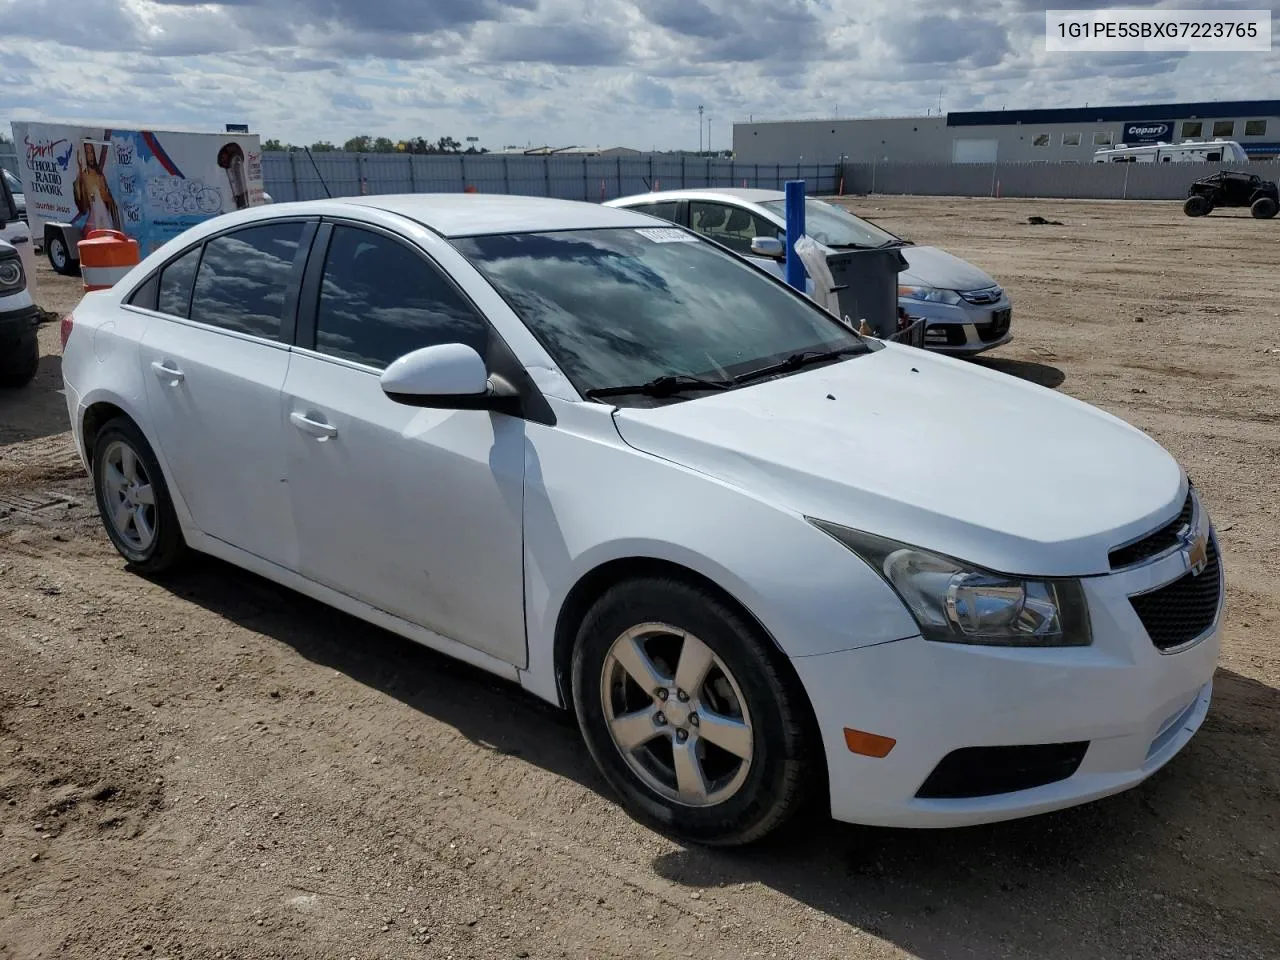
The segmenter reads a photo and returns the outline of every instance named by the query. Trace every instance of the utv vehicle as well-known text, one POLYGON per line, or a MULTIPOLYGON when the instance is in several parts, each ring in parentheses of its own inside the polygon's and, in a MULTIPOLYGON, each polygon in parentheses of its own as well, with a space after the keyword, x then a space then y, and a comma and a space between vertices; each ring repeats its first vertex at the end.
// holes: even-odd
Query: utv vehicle
POLYGON ((1249 207, 1253 217, 1262 219, 1274 217, 1280 208, 1276 183, 1265 180, 1256 175, 1233 171, 1225 171, 1193 181, 1183 206, 1185 214, 1192 217, 1208 215, 1215 207, 1249 207))

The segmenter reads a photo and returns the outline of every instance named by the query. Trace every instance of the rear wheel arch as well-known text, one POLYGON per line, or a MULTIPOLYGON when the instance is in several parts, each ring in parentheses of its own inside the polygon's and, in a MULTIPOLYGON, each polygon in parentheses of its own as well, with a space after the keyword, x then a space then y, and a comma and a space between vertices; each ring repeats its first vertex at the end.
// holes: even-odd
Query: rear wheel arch
POLYGON ((136 416, 113 401, 104 399, 94 401, 87 406, 81 419, 81 440, 86 461, 92 470, 95 439, 103 427, 113 419, 121 418, 129 422, 141 435, 151 449, 160 467, 163 478, 175 503, 181 503, 180 495, 175 494, 174 482, 170 472, 169 466, 154 439, 136 416))
POLYGON ((102 427, 112 419, 123 418, 128 420, 141 431, 141 427, 133 417, 120 407, 110 401, 99 401, 89 405, 84 412, 81 421, 81 436, 83 451, 88 461, 92 463, 94 441, 102 427))

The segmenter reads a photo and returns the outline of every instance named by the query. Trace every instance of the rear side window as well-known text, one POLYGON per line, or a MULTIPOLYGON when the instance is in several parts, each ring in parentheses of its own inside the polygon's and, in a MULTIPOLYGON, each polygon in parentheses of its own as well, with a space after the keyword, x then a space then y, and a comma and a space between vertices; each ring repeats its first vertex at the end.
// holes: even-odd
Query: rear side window
POLYGON ((200 257, 201 247, 197 246, 165 266, 161 272, 157 308, 160 312, 184 318, 189 317, 192 289, 200 257))
POLYGON ((465 343, 486 358, 489 326, 432 263, 403 244, 382 234, 337 224, 327 252, 316 320, 316 351, 378 368, 384 368, 398 358, 421 347, 450 343, 465 343))
POLYGON ((666 201, 635 205, 628 208, 637 212, 661 218, 673 222, 678 222, 678 201, 666 201))
POLYGON ((205 246, 195 282, 190 315, 193 320, 229 330, 275 340, 280 340, 286 297, 304 227, 303 222, 281 222, 254 226, 212 239, 205 246))

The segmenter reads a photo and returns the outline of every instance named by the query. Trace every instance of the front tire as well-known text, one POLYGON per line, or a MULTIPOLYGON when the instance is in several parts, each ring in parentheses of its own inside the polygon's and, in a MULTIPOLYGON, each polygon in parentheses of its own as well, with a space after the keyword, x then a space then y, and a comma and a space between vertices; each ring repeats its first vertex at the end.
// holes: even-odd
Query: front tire
POLYGON ((1263 219, 1273 218, 1280 207, 1275 199, 1263 196, 1254 200, 1250 208, 1251 214, 1254 218, 1263 219))
POLYGON ((1204 216, 1211 212, 1213 205, 1209 199, 1199 194, 1188 197, 1185 201, 1183 209, 1186 215, 1192 217, 1204 216))
POLYGON ((582 734, 602 773, 636 817, 693 843, 722 846, 742 844, 764 837, 805 804, 814 787, 816 738, 806 697, 785 660, 752 623, 710 591, 675 579, 653 578, 625 582, 610 589, 592 607, 579 629, 572 665, 573 697, 582 734))
POLYGON ((19 343, 12 357, 6 358, 0 368, 0 388, 12 389, 25 386, 33 380, 38 370, 40 356, 38 338, 33 329, 29 337, 24 337, 19 343))
POLYGON ((119 417, 106 422, 94 439, 92 458, 95 498, 108 537, 119 553, 140 573, 157 574, 171 569, 184 557, 186 547, 162 471, 150 446, 136 425, 126 418, 119 417))

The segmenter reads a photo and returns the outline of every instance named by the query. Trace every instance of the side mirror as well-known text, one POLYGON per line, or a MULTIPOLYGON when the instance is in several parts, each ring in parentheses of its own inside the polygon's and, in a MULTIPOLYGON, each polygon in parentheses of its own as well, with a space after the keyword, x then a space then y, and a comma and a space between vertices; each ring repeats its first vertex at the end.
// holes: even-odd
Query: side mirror
POLYGON ((750 251, 753 256, 780 260, 785 258, 785 247, 782 241, 775 237, 756 237, 751 240, 750 251))
POLYGON ((457 342, 420 348, 399 358, 386 368, 380 378, 380 386, 390 399, 409 406, 444 409, 481 409, 508 412, 519 407, 518 392, 502 378, 488 375, 484 361, 472 347, 457 342))

